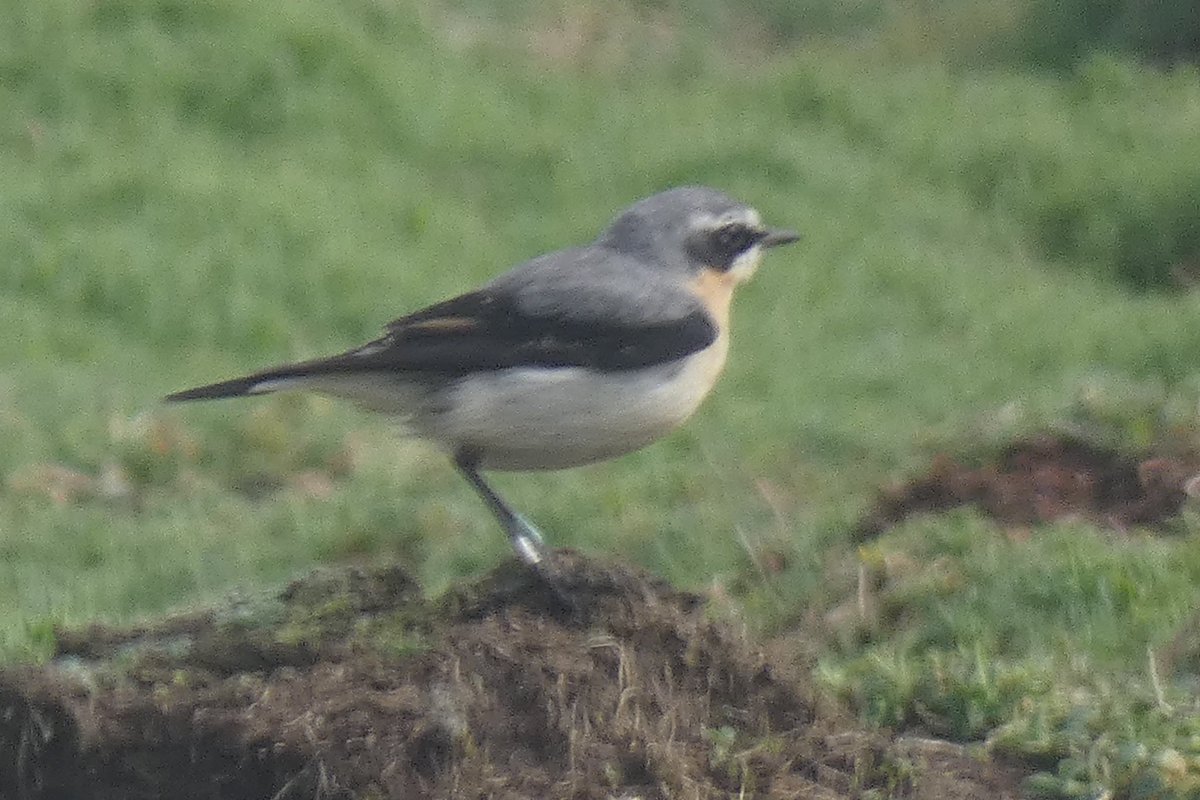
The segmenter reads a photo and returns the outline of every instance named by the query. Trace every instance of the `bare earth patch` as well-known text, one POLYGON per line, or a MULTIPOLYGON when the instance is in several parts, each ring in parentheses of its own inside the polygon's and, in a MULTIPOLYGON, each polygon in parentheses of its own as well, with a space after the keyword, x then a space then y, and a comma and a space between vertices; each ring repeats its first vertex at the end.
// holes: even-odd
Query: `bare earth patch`
POLYGON ((970 504, 1007 526, 1021 528, 1040 523, 1064 520, 1082 520, 1121 532, 1135 526, 1154 526, 1177 516, 1188 496, 1188 484, 1200 471, 1200 456, 1193 453, 1148 453, 1135 458, 1075 439, 1047 434, 1013 443, 993 460, 980 466, 969 466, 945 454, 936 458, 926 474, 882 491, 873 509, 859 525, 858 538, 869 539, 914 514, 939 511, 970 504))
POLYGON ((1023 771, 981 761, 954 744, 871 733, 817 703, 804 675, 787 674, 725 625, 708 619, 698 599, 635 571, 561 551, 553 566, 578 609, 566 612, 542 583, 516 564, 505 564, 479 582, 429 602, 400 568, 329 570, 295 582, 277 595, 243 598, 220 610, 182 615, 134 629, 97 627, 60 633, 57 656, 47 666, 12 667, 0 673, 0 798, 44 798, 610 798, 1015 798, 1023 771))

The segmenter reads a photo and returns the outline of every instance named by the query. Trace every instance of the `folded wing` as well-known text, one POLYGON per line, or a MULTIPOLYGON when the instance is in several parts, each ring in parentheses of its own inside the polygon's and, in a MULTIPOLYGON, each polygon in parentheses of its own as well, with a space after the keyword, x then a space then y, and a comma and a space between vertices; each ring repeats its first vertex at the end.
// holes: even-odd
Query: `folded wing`
POLYGON ((567 280, 556 283, 552 277, 562 271, 549 270, 547 285, 537 287, 537 272, 523 282, 513 272, 485 288, 442 302, 390 323, 384 336, 363 346, 332 357, 285 365, 236 379, 171 394, 166 400, 177 401, 237 396, 304 386, 303 378, 360 373, 411 373, 451 379, 473 373, 519 367, 583 367, 604 371, 637 369, 671 361, 708 347, 717 337, 717 329, 701 306, 686 293, 663 287, 647 292, 646 286, 627 281, 594 282, 579 288, 567 280), (649 304, 646 294, 661 301, 649 304), (532 294, 535 303, 523 301, 532 294))

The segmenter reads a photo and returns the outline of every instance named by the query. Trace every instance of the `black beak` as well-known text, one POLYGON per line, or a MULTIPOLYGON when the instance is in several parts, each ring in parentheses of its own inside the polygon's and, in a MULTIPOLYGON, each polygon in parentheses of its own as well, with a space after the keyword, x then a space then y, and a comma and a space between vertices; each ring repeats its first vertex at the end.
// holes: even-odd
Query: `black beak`
POLYGON ((801 238, 800 234, 792 231, 781 229, 772 229, 767 231, 765 235, 760 241, 760 245, 765 248, 788 244, 796 242, 801 238))

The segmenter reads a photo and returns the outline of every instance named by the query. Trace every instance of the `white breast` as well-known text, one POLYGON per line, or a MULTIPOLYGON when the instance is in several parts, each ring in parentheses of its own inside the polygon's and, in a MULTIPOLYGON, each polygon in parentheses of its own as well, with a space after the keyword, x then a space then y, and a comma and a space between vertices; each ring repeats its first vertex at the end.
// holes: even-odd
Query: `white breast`
POLYGON ((453 450, 465 447, 478 451, 483 469, 518 470, 558 469, 606 459, 640 448, 671 431, 693 413, 714 384, 724 364, 728 348, 728 337, 722 336, 708 348, 671 364, 627 371, 603 372, 580 367, 552 368, 533 367, 508 369, 464 378, 447 388, 437 404, 441 408, 408 420, 415 430, 453 450))

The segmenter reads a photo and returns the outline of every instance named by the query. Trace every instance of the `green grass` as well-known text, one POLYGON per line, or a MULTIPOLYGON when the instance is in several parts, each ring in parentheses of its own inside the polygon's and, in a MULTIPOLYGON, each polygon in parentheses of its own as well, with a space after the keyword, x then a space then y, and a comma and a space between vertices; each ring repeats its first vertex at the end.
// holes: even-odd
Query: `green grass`
POLYGON ((571 4, 495 20, 471 5, 131 0, 101 4, 11 3, 0 33, 0 321, 0 608, 0 654, 11 660, 46 654, 52 624, 129 619, 287 577, 323 561, 402 559, 435 590, 504 558, 507 546, 484 510, 436 451, 392 436, 387 424, 320 399, 282 398, 166 409, 157 400, 171 390, 357 343, 395 316, 450 295, 536 253, 587 240, 629 201, 677 183, 715 184, 758 206, 768 221, 804 231, 804 243, 773 255, 735 305, 734 358, 718 390, 684 431, 618 462, 558 474, 497 476, 497 484, 559 544, 633 561, 697 591, 765 633, 810 635, 827 685, 871 721, 996 742, 1045 766, 1039 791, 1084 798, 1101 786, 1144 798, 1154 780, 1188 792, 1200 767, 1193 689, 1200 674, 1198 523, 1191 512, 1169 538, 1057 526, 1018 543, 970 513, 913 521, 859 552, 848 535, 879 484, 922 465, 932 449, 965 448, 1073 417, 1081 404, 1121 418, 1127 446, 1144 445, 1142 419, 1160 414, 1195 423, 1200 297, 1171 289, 1174 271, 1200 260, 1194 206, 1200 190, 1200 95, 1194 70, 1163 74, 1102 57, 1063 77, 890 62, 820 42, 766 46, 745 32, 688 26, 666 6, 590 11, 571 4), (855 602, 859 565, 878 580, 878 618, 835 613, 855 602), (1172 654, 1158 702, 1147 651, 1172 654), (784 553, 789 568, 765 578, 753 564, 763 552, 784 553))

